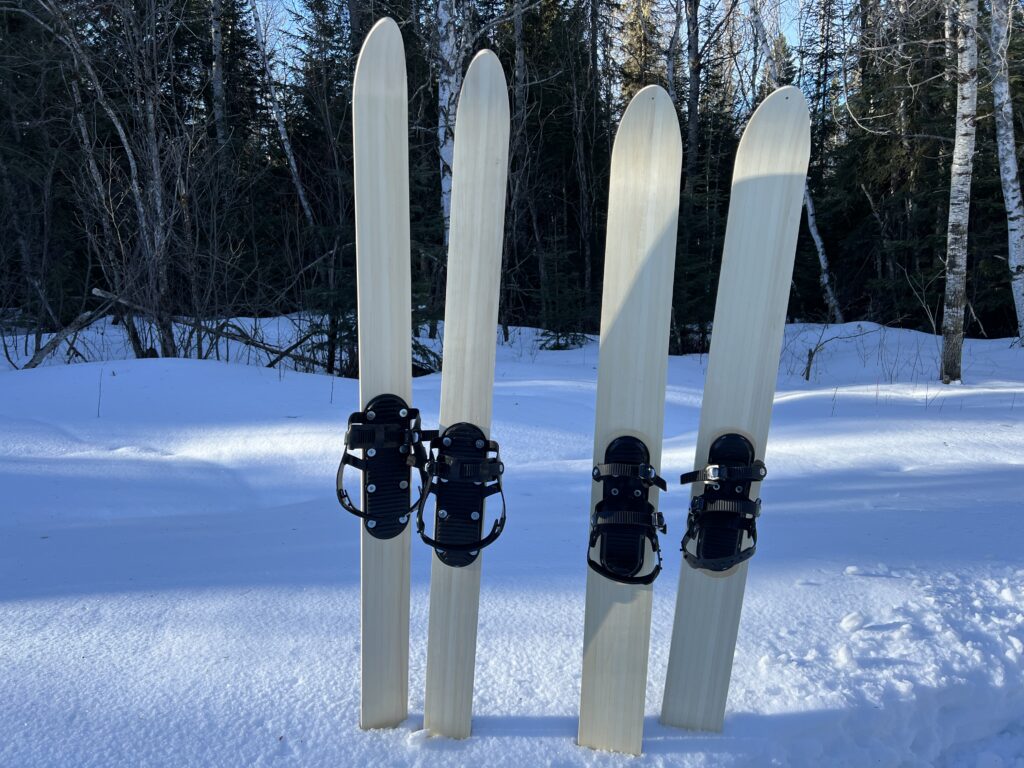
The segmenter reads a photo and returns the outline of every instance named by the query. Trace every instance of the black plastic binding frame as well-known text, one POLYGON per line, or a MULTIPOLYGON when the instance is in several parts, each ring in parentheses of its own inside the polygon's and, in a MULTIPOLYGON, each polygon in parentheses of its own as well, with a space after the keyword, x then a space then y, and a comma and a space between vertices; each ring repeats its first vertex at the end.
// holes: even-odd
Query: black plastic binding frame
POLYGON ((364 527, 371 536, 380 539, 390 539, 402 533, 408 524, 411 513, 417 504, 410 502, 410 469, 418 469, 424 486, 426 455, 422 443, 419 411, 410 407, 402 398, 391 394, 382 394, 372 399, 364 410, 350 414, 345 439, 345 451, 338 469, 336 483, 338 500, 345 510, 362 519, 364 527), (361 470, 365 511, 356 507, 342 483, 346 466, 361 470), (357 449, 363 452, 362 459, 354 454, 357 449))
POLYGON ((603 498, 597 504, 592 515, 587 559, 589 567, 606 578, 625 584, 644 585, 652 583, 661 571, 662 557, 657 534, 668 532, 662 514, 656 511, 649 498, 651 487, 667 490, 667 485, 650 463, 650 454, 646 445, 636 437, 624 436, 613 439, 605 451, 605 462, 594 467, 592 475, 595 482, 603 483, 603 498), (643 573, 647 541, 658 561, 649 572, 643 573), (597 546, 597 560, 591 553, 597 546))
POLYGON ((504 466, 500 459, 498 443, 487 439, 482 430, 473 424, 462 422, 453 425, 431 440, 426 468, 427 481, 417 507, 417 531, 424 542, 433 548, 441 561, 450 567, 464 567, 475 561, 482 549, 490 545, 500 536, 506 521, 506 505, 501 482, 504 466), (496 493, 501 497, 502 509, 489 534, 483 537, 483 513, 485 500, 496 493), (425 500, 430 493, 437 498, 433 536, 427 535, 424 520, 425 500))
POLYGON ((761 500, 749 498, 751 484, 762 480, 768 475, 764 462, 755 459, 754 448, 748 439, 738 434, 730 433, 718 437, 710 446, 707 466, 680 476, 681 484, 704 483, 703 494, 692 497, 686 530, 681 546, 684 558, 691 567, 716 572, 725 571, 747 560, 755 553, 757 541, 756 521, 760 514, 761 500))

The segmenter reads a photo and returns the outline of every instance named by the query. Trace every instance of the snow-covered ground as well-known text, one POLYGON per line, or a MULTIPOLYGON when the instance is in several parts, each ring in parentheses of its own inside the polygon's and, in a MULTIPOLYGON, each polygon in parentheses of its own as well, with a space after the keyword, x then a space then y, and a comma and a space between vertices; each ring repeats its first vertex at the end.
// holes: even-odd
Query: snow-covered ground
MULTIPOLYGON (((414 541, 410 719, 397 730, 363 732, 358 729, 358 525, 337 506, 333 485, 346 415, 356 407, 356 381, 212 361, 121 360, 0 373, 0 766, 571 766, 575 765, 1024 766, 1024 351, 1005 340, 967 342, 963 386, 935 384, 937 340, 921 334, 854 324, 788 327, 769 444, 759 551, 751 566, 725 728, 721 735, 676 731, 656 722, 664 681, 687 492, 677 486, 661 501, 670 523, 665 571, 656 585, 643 758, 582 750, 574 744, 581 663, 587 510, 597 347, 544 353, 526 330, 498 350, 493 433, 501 442, 510 512, 505 536, 485 554, 472 738, 460 742, 425 737, 421 729, 429 578, 428 549, 414 541), (839 335, 816 354, 810 383, 801 378, 808 346, 839 335)), ((669 361, 663 476, 691 467, 706 359, 690 355, 669 361)), ((414 396, 428 423, 436 423, 440 378, 416 379, 414 396)), ((98 349, 113 342, 86 335, 79 342, 98 349)))

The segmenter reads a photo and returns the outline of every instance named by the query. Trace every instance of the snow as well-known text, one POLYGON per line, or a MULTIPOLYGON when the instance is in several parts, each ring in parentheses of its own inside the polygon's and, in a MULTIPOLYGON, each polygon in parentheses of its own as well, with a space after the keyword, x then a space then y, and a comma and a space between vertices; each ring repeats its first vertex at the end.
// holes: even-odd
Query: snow
MULTIPOLYGON (((358 730, 358 527, 337 505, 333 487, 345 419, 358 403, 356 381, 215 361, 126 359, 116 327, 100 326, 75 343, 106 361, 0 373, 0 720, 0 766, 368 765, 663 766, 1024 766, 1024 503, 1024 351, 1004 340, 966 342, 963 387, 936 384, 938 346, 934 337, 865 324, 788 327, 769 445, 759 552, 752 560, 724 733, 680 732, 657 723, 666 668, 687 492, 676 485, 660 504, 669 521, 665 570, 656 585, 643 758, 583 750, 574 744, 581 661, 587 518, 597 347, 547 353, 526 329, 498 348, 493 435, 501 441, 510 520, 502 539, 485 553, 472 738, 461 742, 429 737, 421 730, 429 579, 428 549, 413 542, 410 719, 396 730, 358 730), (808 348, 817 345, 809 383, 802 378, 808 348)), ((670 359, 663 476, 677 475, 692 464, 706 358, 689 356, 670 359)), ((428 424, 436 423, 440 379, 432 376, 415 380, 415 400, 428 424)))

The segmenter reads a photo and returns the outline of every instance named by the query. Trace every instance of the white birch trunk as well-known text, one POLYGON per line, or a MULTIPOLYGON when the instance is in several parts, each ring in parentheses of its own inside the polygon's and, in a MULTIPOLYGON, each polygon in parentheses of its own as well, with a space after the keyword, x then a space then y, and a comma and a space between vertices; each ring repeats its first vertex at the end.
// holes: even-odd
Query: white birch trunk
POLYGON ((441 194, 445 246, 447 249, 451 208, 452 168, 454 153, 454 130, 457 102, 462 82, 461 59, 456 28, 457 0, 439 0, 437 6, 438 38, 437 65, 438 91, 438 113, 437 136, 440 166, 441 194))
POLYGON ((223 74, 222 0, 212 0, 211 11, 212 69, 211 75, 213 98, 213 109, 215 129, 218 149, 222 149, 227 140, 226 103, 223 74))
POLYGON ((1008 34, 1011 27, 1012 8, 1007 0, 991 0, 991 15, 990 64, 993 81, 996 137, 1001 182, 1007 219, 1008 241, 1008 264, 1011 276, 1011 287, 1016 315, 1018 337, 1024 337, 1024 212, 1017 159, 1013 120, 1013 109, 1008 76, 1008 34))
POLYGON ((286 156, 290 172, 304 215, 307 224, 311 229, 315 226, 312 211, 299 175, 297 165, 285 123, 284 113, 278 98, 269 61, 269 53, 267 49, 261 21, 257 5, 257 0, 250 0, 250 4, 258 47, 265 73, 270 104, 275 117, 279 134, 286 156))
POLYGON ((952 155, 946 262, 946 281, 942 328, 943 342, 940 376, 944 384, 960 380, 966 297, 966 269, 969 213, 976 134, 977 94, 977 36, 978 0, 960 0, 957 15, 957 100, 954 147, 952 155))
MULTIPOLYGON (((829 318, 839 324, 845 321, 831 282, 828 258, 823 239, 817 226, 815 210, 808 184, 805 182, 803 195, 808 227, 817 252, 820 268, 819 280, 829 312, 829 318)), ((779 85, 779 72, 772 45, 763 22, 756 0, 751 0, 750 5, 751 20, 755 30, 755 37, 759 45, 763 47, 770 76, 774 84, 779 85)))

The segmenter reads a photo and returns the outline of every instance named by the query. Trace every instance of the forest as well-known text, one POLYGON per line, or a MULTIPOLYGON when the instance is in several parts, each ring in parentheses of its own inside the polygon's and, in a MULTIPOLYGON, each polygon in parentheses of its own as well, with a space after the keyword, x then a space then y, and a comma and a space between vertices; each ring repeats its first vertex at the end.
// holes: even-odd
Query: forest
MULTIPOLYGON (((230 318, 288 316, 296 323, 295 344, 283 350, 265 345, 274 362, 289 357, 298 368, 352 377, 357 371, 351 85, 358 50, 371 24, 386 14, 401 24, 408 68, 412 257, 414 325, 433 335, 443 315, 453 130, 460 80, 473 53, 486 46, 497 53, 508 77, 512 127, 499 320, 506 335, 516 326, 539 327, 547 348, 573 347, 598 329, 610 151, 618 120, 632 95, 646 84, 662 84, 678 109, 684 152, 670 345, 672 354, 707 351, 735 150, 743 125, 762 98, 779 84, 796 84, 810 105, 812 148, 789 315, 790 322, 838 323, 864 320, 943 335, 942 379, 959 380, 962 338, 1024 336, 1024 214, 1018 169, 1024 130, 1024 24, 1017 0, 489 0, 0 0, 0 338, 12 366, 14 344, 30 366, 101 316, 123 325, 135 356, 206 357, 219 354, 221 339, 264 343, 230 318)), ((437 369, 437 357, 420 347, 416 363, 420 373, 437 369)), ((67 360, 82 356, 68 343, 67 360)))

